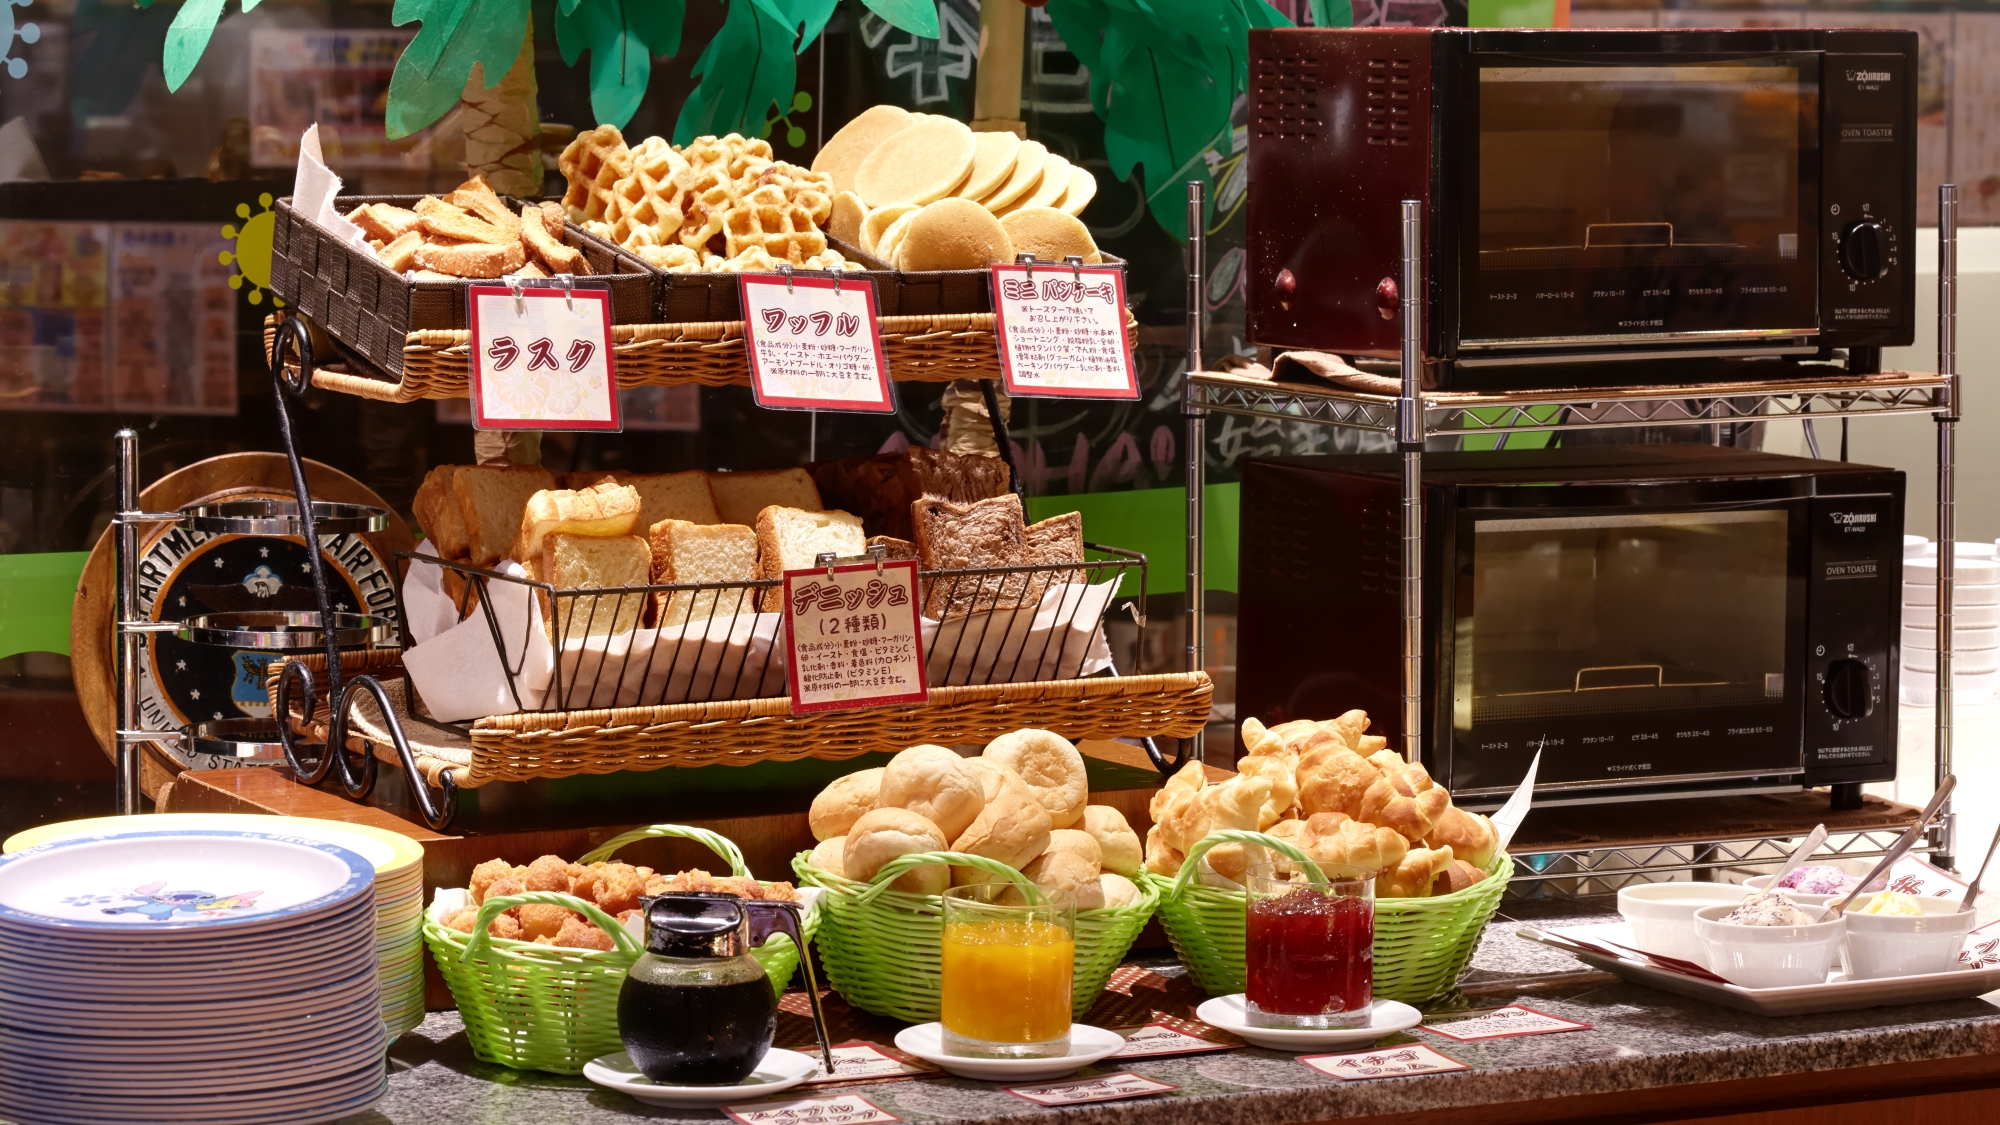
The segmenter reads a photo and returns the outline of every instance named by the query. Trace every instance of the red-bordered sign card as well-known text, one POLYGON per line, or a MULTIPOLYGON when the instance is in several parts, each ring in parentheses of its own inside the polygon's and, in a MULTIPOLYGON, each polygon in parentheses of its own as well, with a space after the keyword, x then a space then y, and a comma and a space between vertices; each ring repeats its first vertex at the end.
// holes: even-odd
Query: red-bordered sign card
POLYGON ((1122 269, 1041 263, 990 267, 999 351, 1005 389, 1011 395, 1036 397, 1138 399, 1140 395, 1126 331, 1126 295, 1122 269))
POLYGON ((921 624, 917 560, 860 563, 787 571, 783 574, 783 613, 792 712, 796 713, 850 709, 926 701, 928 694, 921 624))
POLYGON ((1421 1029, 1450 1039, 1466 1042, 1495 1038, 1589 1030, 1591 1025, 1563 1019, 1516 1004, 1439 1024, 1425 1024, 1421 1029))
POLYGON ((856 1093, 844 1093, 840 1095, 724 1105, 720 1107, 723 1114, 741 1125, 871 1125, 901 1121, 856 1093))
POLYGON ((473 425, 483 429, 619 431, 622 427, 613 366, 610 292, 603 282, 578 281, 565 290, 547 281, 525 279, 517 284, 472 285, 467 291, 470 331, 469 383, 473 425))
POLYGON ((744 273, 739 279, 753 392, 758 406, 773 408, 886 413, 895 409, 886 359, 881 342, 874 285, 869 279, 744 273))

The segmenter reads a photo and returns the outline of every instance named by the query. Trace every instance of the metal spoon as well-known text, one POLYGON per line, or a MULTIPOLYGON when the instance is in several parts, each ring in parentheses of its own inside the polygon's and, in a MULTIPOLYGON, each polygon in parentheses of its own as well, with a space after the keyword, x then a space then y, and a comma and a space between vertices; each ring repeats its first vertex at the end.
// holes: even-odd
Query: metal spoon
POLYGON ((1960 912, 1971 908, 1979 892, 1981 881, 1994 856, 1996 849, 2000 849, 2000 827, 1996 827, 1996 832, 1982 863, 1967 889, 1960 903, 1960 912))
POLYGON ((1922 834, 1925 827, 1940 809, 1956 786, 1956 774, 1948 774, 1913 824, 1888 850, 1878 863, 1847 897, 1829 906, 1823 921, 1841 916, 1854 899, 1858 896, 1908 851, 1922 834))
POLYGON ((1765 885, 1765 890, 1757 896, 1779 889, 1784 879, 1801 866, 1826 841, 1828 834, 1825 824, 1819 824, 1808 836, 1805 840, 1790 856, 1782 867, 1765 885))

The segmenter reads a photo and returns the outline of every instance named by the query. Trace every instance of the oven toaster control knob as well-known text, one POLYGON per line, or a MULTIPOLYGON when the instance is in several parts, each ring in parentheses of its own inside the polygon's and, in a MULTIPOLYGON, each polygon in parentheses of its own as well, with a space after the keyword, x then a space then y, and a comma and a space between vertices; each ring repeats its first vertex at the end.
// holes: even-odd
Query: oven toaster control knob
POLYGON ((1888 233, 1881 223, 1870 220, 1863 220, 1849 225, 1842 233, 1839 250, 1839 261, 1844 272, 1854 280, 1864 282, 1877 280, 1888 272, 1888 233))
POLYGON ((1871 682, 1871 672, 1867 664, 1858 658, 1849 657, 1833 661, 1827 668, 1824 677, 1824 703, 1830 713, 1838 719, 1857 719, 1865 717, 1872 712, 1874 703, 1871 682))

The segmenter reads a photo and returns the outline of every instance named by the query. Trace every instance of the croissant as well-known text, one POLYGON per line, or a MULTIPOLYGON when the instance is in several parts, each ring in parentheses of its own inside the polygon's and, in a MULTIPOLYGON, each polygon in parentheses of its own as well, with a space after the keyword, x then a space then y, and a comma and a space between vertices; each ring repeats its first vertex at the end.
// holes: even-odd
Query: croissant
POLYGON ((1396 781, 1382 775, 1362 795, 1356 818, 1374 824, 1394 829, 1411 842, 1421 841, 1430 834, 1438 819, 1451 804, 1449 794, 1444 789, 1433 787, 1408 796, 1401 791, 1396 781))
POLYGON ((1434 896, 1449 894, 1464 890, 1484 880, 1487 876, 1483 870, 1462 859, 1454 859, 1448 868, 1435 878, 1430 894, 1434 896))
POLYGON ((1170 879, 1178 874, 1185 861, 1184 853, 1168 845, 1163 838, 1160 826, 1156 824, 1149 829, 1145 844, 1146 857, 1144 864, 1145 870, 1170 879))
POLYGON ((1405 898, 1428 897, 1436 880, 1453 866, 1453 854, 1449 847, 1435 849, 1417 848, 1409 850, 1400 862, 1383 871, 1376 879, 1375 889, 1377 898, 1405 898))
MULTIPOLYGON (((1201 835, 1222 829, 1258 830, 1261 812, 1270 794, 1270 782, 1264 778, 1240 774, 1226 783, 1205 788, 1199 796, 1208 823, 1201 835)), ((1218 845, 1205 854, 1209 864, 1218 874, 1239 882, 1253 859, 1252 851, 1244 844, 1218 845)), ((1196 837, 1182 844, 1183 852, 1201 837, 1196 837)), ((1255 850, 1260 858, 1263 848, 1255 850)))
POLYGON ((1324 721, 1319 724, 1322 731, 1327 731, 1335 734, 1351 749, 1359 749, 1363 733, 1371 723, 1365 710, 1352 709, 1333 719, 1324 721))
POLYGON ((1307 823, 1312 842, 1303 849, 1315 862, 1380 873, 1402 862, 1409 849, 1406 839, 1393 830, 1354 820, 1343 813, 1321 813, 1313 816, 1307 823))
POLYGON ((1458 860, 1468 863, 1483 873, 1491 862, 1497 849, 1497 831, 1489 818, 1453 806, 1446 809, 1438 818, 1431 832, 1426 835, 1424 842, 1427 847, 1449 846, 1458 860))
POLYGON ((1239 776, 1261 778, 1269 783, 1269 794, 1260 811, 1257 828, 1269 829, 1295 804, 1298 796, 1298 787, 1293 766, 1279 755, 1260 755, 1245 756, 1236 763, 1239 776))
POLYGON ((1301 758, 1296 773, 1299 806, 1305 814, 1340 812, 1360 819, 1362 798, 1382 776, 1376 767, 1342 744, 1335 743, 1326 748, 1310 751, 1301 758))
POLYGON ((1359 735, 1355 749, 1366 756, 1388 747, 1388 739, 1382 735, 1359 735))
POLYGON ((1165 809, 1170 805, 1182 799, 1183 795, 1197 792, 1206 786, 1206 775, 1204 765, 1199 760, 1190 760, 1170 778, 1151 799, 1149 806, 1149 816, 1156 824, 1162 820, 1165 809))

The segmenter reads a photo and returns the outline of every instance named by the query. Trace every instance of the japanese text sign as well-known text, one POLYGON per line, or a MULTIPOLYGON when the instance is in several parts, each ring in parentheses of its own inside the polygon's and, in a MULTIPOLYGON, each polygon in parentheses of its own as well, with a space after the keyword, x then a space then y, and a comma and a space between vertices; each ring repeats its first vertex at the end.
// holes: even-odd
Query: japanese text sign
POLYGON ((1153 1023, 1142 1027, 1116 1030, 1127 1042, 1111 1057, 1123 1058, 1215 1052, 1231 1050, 1243 1044, 1230 1035, 1227 1042, 1195 1036, 1160 1023, 1153 1023))
POLYGON ((1510 1005, 1465 1018, 1436 1025, 1426 1025, 1422 1029, 1456 1041, 1469 1041, 1525 1035, 1557 1033, 1590 1029, 1591 1025, 1562 1019, 1518 1005, 1510 1005))
POLYGON ((476 285, 468 288, 470 331, 470 393, 474 426, 487 429, 620 430, 621 426, 613 367, 609 289, 582 282, 567 290, 524 280, 518 289, 510 285, 476 285))
POLYGON ((742 1125, 869 1125, 901 1120, 856 1094, 848 1093, 833 1096, 724 1105, 720 1108, 724 1114, 742 1125))
POLYGON ((911 1078, 937 1070, 929 1064, 914 1062, 890 1054, 874 1043, 857 1041, 831 1047, 835 1071, 828 1075, 822 1062, 819 1072, 807 1080, 806 1085, 863 1081, 884 1081, 911 1078))
POLYGON ((1046 265, 995 265, 991 269, 996 328, 1004 383, 1007 393, 1021 396, 1136 399, 1140 397, 1126 330, 1126 303, 1123 272, 1117 268, 1046 265))
POLYGON ((1299 1057, 1301 1063, 1337 1079, 1348 1081, 1470 1069, 1468 1065, 1443 1055, 1427 1046, 1418 1044, 1345 1053, 1299 1057))
POLYGON ((1060 1106, 1121 1099, 1174 1091, 1180 1087, 1128 1073, 1115 1073, 1100 1076, 1023 1086, 1006 1087, 1008 1093, 1043 1106, 1060 1106))
POLYGON ((761 407, 887 413, 894 410, 887 364, 881 343, 874 286, 871 280, 743 273, 738 276, 753 394, 761 407))
POLYGON ((792 711, 796 713, 847 709, 926 701, 927 689, 920 624, 917 561, 900 559, 789 571, 783 574, 783 613, 792 711))

